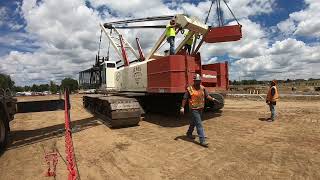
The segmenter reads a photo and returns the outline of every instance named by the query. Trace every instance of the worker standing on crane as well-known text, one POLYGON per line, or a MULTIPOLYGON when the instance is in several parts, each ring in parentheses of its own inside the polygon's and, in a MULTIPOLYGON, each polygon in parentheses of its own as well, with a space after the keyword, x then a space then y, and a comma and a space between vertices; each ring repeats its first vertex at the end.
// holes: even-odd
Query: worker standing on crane
POLYGON ((189 107, 191 111, 192 117, 189 128, 186 134, 188 138, 195 139, 192 135, 194 128, 196 127, 199 138, 200 144, 201 145, 208 148, 208 144, 205 139, 205 135, 204 130, 202 124, 202 114, 205 104, 205 99, 208 99, 212 101, 216 100, 210 96, 201 84, 201 76, 197 73, 194 77, 194 84, 188 87, 186 93, 185 93, 182 101, 182 105, 180 111, 181 114, 184 114, 184 108, 186 104, 187 101, 189 101, 189 107))
POLYGON ((175 27, 176 29, 177 25, 175 21, 175 20, 172 19, 170 22, 170 24, 166 26, 166 33, 167 41, 170 45, 170 55, 173 55, 175 50, 175 40, 176 32, 175 27))
POLYGON ((278 88, 277 90, 276 84, 276 80, 272 80, 270 84, 270 88, 269 88, 266 100, 266 103, 269 105, 271 113, 271 118, 269 118, 267 119, 273 121, 275 120, 276 112, 275 105, 276 107, 276 102, 278 101, 279 97, 278 88))
MULTIPOLYGON (((184 48, 189 54, 191 54, 191 50, 194 39, 195 36, 193 34, 188 40, 185 45, 184 48)), ((184 33, 185 37, 186 37, 192 33, 192 31, 189 31, 184 33)))

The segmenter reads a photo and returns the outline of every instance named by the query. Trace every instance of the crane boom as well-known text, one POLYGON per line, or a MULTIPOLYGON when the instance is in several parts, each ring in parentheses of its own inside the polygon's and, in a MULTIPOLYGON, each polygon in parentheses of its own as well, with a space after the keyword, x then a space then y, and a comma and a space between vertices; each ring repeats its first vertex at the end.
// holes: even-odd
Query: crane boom
POLYGON ((106 25, 113 24, 111 25, 120 24, 126 24, 131 23, 142 22, 153 21, 157 21, 170 20, 175 17, 173 16, 158 16, 154 17, 140 18, 135 19, 125 20, 119 21, 117 21, 105 23, 103 24, 106 25))
MULTIPOLYGON (((192 54, 196 54, 204 42, 210 43, 221 42, 233 41, 241 39, 241 25, 233 26, 228 26, 213 28, 209 27, 204 23, 194 17, 188 17, 183 14, 178 14, 174 16, 161 16, 142 18, 111 22, 105 23, 100 25, 103 30, 107 35, 108 39, 111 41, 113 46, 116 49, 118 56, 123 60, 127 58, 122 57, 123 52, 121 53, 119 46, 111 35, 107 33, 106 29, 114 30, 119 37, 121 35, 117 29, 123 29, 146 28, 165 28, 165 25, 142 25, 128 26, 128 24, 142 22, 161 21, 174 19, 179 28, 177 31, 178 32, 183 29, 192 32, 183 38, 182 42, 180 42, 175 50, 176 55, 184 46, 188 40, 193 36, 202 37, 198 44, 196 38, 195 38, 192 49, 192 54)), ((149 60, 159 57, 155 55, 162 45, 166 38, 165 30, 156 42, 149 53, 146 56, 145 60, 149 60)), ((125 42, 125 47, 129 49, 134 55, 138 60, 140 57, 138 51, 134 50, 130 43, 123 38, 124 44, 125 42)), ((119 40, 122 38, 118 38, 119 40)))
MULTIPOLYGON (((115 48, 120 59, 123 59, 119 46, 115 41, 115 38, 108 33, 106 29, 111 29, 115 31, 119 36, 120 34, 117 29, 123 29, 146 28, 165 28, 167 25, 148 25, 132 26, 128 26, 128 24, 133 23, 144 22, 157 21, 161 21, 175 19, 177 23, 181 29, 186 29, 193 32, 185 37, 181 43, 177 46, 176 53, 182 49, 184 45, 194 34, 201 35, 205 34, 208 30, 208 26, 202 23, 201 21, 194 17, 190 17, 190 18, 182 14, 178 14, 174 16, 161 16, 142 18, 111 22, 105 23, 100 25, 102 29, 105 33, 113 46, 115 48)), ((146 60, 148 60, 153 57, 153 56, 165 40, 165 31, 164 31, 153 47, 149 53, 146 57, 146 60)), ((125 39, 124 40, 130 51, 134 54, 137 59, 139 59, 139 55, 125 39)))

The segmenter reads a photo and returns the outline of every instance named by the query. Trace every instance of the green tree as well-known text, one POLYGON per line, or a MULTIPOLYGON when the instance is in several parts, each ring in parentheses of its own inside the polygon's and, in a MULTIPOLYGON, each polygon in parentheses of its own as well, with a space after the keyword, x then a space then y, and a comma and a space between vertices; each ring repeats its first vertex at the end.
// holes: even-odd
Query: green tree
POLYGON ((70 78, 66 78, 61 81, 61 86, 63 89, 67 88, 71 91, 69 92, 73 92, 77 90, 78 90, 78 81, 74 79, 70 78))
POLYGON ((40 86, 39 84, 39 89, 38 89, 40 92, 49 91, 49 85, 47 84, 41 84, 40 86))
POLYGON ((56 94, 58 91, 58 86, 54 83, 56 82, 50 81, 50 88, 49 86, 50 91, 52 94, 56 94))
POLYGON ((12 90, 13 90, 14 86, 14 84, 15 84, 13 80, 11 80, 11 77, 7 75, 3 74, 0 74, 0 88, 6 89, 8 88, 12 90))
POLYGON ((31 91, 31 87, 29 86, 24 86, 24 91, 31 91))
POLYGON ((14 91, 17 92, 21 92, 25 91, 24 88, 25 87, 18 86, 14 86, 14 91))
POLYGON ((239 85, 241 83, 235 80, 232 82, 232 85, 239 85))
POLYGON ((39 90, 39 86, 35 84, 33 84, 31 88, 31 91, 34 92, 38 92, 39 90))

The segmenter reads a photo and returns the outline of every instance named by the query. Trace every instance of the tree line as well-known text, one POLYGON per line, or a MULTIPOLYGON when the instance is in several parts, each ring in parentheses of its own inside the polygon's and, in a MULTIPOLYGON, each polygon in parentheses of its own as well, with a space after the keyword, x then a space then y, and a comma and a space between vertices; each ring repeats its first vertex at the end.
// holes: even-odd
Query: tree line
POLYGON ((230 82, 231 85, 260 85, 269 83, 269 81, 258 81, 254 79, 252 80, 245 80, 237 81, 235 80, 230 82))
POLYGON ((65 78, 61 81, 61 85, 57 85, 54 81, 50 81, 49 84, 34 84, 31 86, 15 86, 15 82, 12 80, 10 76, 3 74, 0 73, 0 89, 5 89, 9 88, 11 91, 18 92, 26 92, 30 91, 35 92, 40 92, 49 91, 54 94, 66 88, 67 88, 72 92, 73 92, 79 89, 78 81, 74 79, 70 78, 65 78))
MULTIPOLYGON (((270 81, 264 81, 266 80, 261 81, 255 80, 257 79, 253 79, 251 80, 243 80, 239 81, 233 80, 235 81, 229 81, 230 85, 266 85, 270 83, 270 81)), ((314 81, 320 81, 320 79, 319 79, 310 78, 306 80, 304 79, 290 79, 282 80, 278 80, 276 81, 280 84, 291 83, 297 83, 304 82, 308 83, 308 82, 312 83, 314 81)))

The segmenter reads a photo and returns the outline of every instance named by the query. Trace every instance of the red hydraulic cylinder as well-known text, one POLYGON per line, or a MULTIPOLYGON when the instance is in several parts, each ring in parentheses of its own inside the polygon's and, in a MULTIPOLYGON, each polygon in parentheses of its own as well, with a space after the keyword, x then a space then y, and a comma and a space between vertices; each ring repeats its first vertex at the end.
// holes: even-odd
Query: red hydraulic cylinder
POLYGON ((137 45, 140 57, 141 61, 144 61, 145 59, 144 55, 142 51, 141 44, 140 46, 139 38, 136 38, 137 45))
POLYGON ((122 35, 119 35, 120 42, 122 53, 122 54, 124 61, 124 66, 128 66, 129 64, 128 57, 124 46, 123 39, 122 35))

